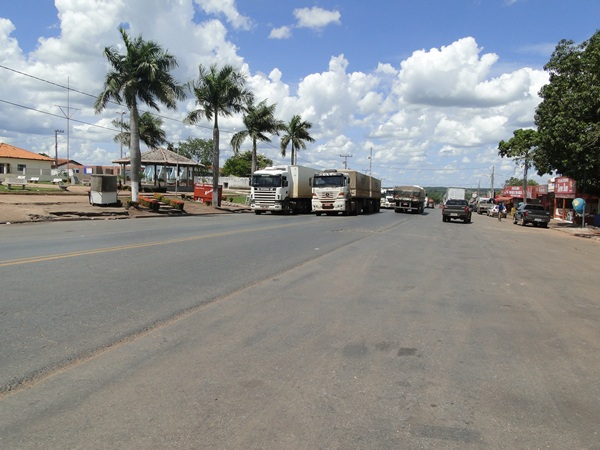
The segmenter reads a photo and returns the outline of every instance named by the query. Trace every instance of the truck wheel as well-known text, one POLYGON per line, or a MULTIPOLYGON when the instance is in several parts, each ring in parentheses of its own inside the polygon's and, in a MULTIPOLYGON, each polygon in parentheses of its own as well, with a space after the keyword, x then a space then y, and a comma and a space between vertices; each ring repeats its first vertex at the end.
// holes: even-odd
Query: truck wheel
POLYGON ((321 214, 322 213, 318 212, 317 211, 316 216, 321 216, 321 214))
POLYGON ((255 210, 255 214, 258 215, 262 214, 263 211, 255 210))

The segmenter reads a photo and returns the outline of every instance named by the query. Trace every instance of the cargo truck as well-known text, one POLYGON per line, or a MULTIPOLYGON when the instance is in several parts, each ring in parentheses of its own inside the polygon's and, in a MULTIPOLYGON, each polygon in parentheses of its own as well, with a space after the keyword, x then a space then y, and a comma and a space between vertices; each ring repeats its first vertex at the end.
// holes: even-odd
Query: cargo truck
POLYGON ((264 212, 281 213, 290 213, 294 214, 311 212, 312 186, 313 177, 318 171, 312 168, 296 165, 286 165, 284 166, 274 166, 259 170, 253 173, 251 181, 250 207, 257 215, 264 212))
POLYGON ((402 212, 423 213, 425 206, 426 193, 425 189, 419 186, 396 186, 394 190, 395 212, 398 213, 402 212))
POLYGON ((444 200, 444 202, 451 199, 454 200, 456 199, 461 200, 465 200, 465 197, 466 193, 464 188, 447 188, 446 194, 444 200))
POLYGON ((312 211, 318 216, 324 213, 331 215, 337 214, 348 215, 367 214, 379 212, 381 205, 381 180, 372 177, 353 170, 344 169, 340 170, 333 169, 317 173, 314 177, 312 189, 312 211))

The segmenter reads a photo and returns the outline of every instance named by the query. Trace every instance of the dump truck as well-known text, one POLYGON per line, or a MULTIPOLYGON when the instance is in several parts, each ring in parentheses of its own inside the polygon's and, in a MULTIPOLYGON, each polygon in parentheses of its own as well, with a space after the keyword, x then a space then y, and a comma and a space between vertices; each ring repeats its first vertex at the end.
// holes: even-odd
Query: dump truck
POLYGON ((330 215, 338 214, 347 215, 369 214, 379 212, 381 207, 381 181, 368 175, 349 169, 331 169, 315 174, 312 189, 312 212, 319 216, 323 213, 330 215))
POLYGON ((423 187, 412 185, 414 186, 396 186, 394 189, 395 212, 399 213, 402 212, 423 213, 425 207, 426 191, 423 187))
POLYGON ((258 215, 264 212, 279 213, 290 213, 294 214, 311 212, 312 182, 314 176, 319 170, 308 167, 297 165, 285 165, 268 167, 254 172, 251 179, 250 208, 258 215))

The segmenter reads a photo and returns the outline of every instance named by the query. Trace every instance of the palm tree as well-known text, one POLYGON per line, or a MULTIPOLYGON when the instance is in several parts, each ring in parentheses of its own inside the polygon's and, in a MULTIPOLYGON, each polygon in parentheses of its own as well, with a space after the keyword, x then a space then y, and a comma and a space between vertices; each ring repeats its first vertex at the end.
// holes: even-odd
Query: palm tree
MULTIPOLYGON (((139 118, 139 136, 141 141, 150 149, 156 148, 167 143, 165 131, 162 129, 163 121, 160 117, 154 115, 148 112, 144 112, 139 118)), ((119 142, 128 147, 130 147, 130 123, 116 119, 112 121, 113 126, 120 128, 123 130, 114 137, 114 142, 119 142)))
POLYGON ((226 65, 219 70, 214 63, 208 69, 201 65, 199 67, 199 78, 189 85, 196 98, 196 103, 199 108, 189 113, 186 119, 187 123, 196 123, 204 116, 208 121, 213 120, 213 143, 214 147, 213 156, 213 205, 219 206, 218 186, 219 168, 219 136, 218 119, 219 115, 228 116, 243 111, 247 105, 252 103, 254 98, 252 93, 245 88, 245 77, 231 66, 226 65))
POLYGON ((256 171, 257 155, 257 141, 266 142, 271 142, 271 139, 265 133, 271 133, 278 134, 278 132, 286 129, 285 124, 280 120, 274 119, 275 104, 268 106, 265 99, 256 106, 250 103, 247 107, 247 111, 243 116, 243 122, 246 129, 234 134, 231 140, 231 144, 235 155, 238 155, 241 145, 246 138, 251 138, 252 142, 252 150, 251 175, 256 171))
POLYGON ((152 41, 144 41, 141 35, 132 40, 126 30, 121 27, 120 31, 126 50, 126 54, 119 54, 115 47, 105 47, 104 54, 112 67, 106 75, 104 89, 95 102, 96 113, 101 112, 111 100, 120 103, 124 102, 129 109, 130 121, 130 144, 132 201, 136 203, 138 198, 141 167, 140 138, 140 118, 138 108, 138 100, 159 111, 158 101, 171 109, 176 109, 176 100, 184 99, 184 90, 175 80, 170 73, 171 69, 177 67, 177 62, 175 57, 161 48, 158 44, 152 41))
POLYGON ((294 115, 285 129, 286 133, 281 140, 281 152, 282 156, 286 155, 287 146, 291 143, 291 164, 293 165, 297 164, 297 153, 300 148, 306 149, 306 142, 314 142, 315 140, 309 135, 309 130, 313 125, 307 121, 303 121, 299 115, 294 115))

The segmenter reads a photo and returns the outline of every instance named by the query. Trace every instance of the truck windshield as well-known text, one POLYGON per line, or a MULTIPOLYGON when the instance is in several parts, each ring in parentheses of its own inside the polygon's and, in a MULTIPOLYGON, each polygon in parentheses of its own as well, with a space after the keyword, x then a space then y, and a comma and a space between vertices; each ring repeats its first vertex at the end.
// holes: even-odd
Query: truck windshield
POLYGON ((281 175, 273 175, 266 174, 262 175, 252 175, 252 187, 267 187, 271 188, 276 187, 281 187, 281 175))
POLYGON ((314 187, 340 187, 344 185, 344 179, 343 175, 331 175, 325 176, 315 175, 313 183, 314 187))

